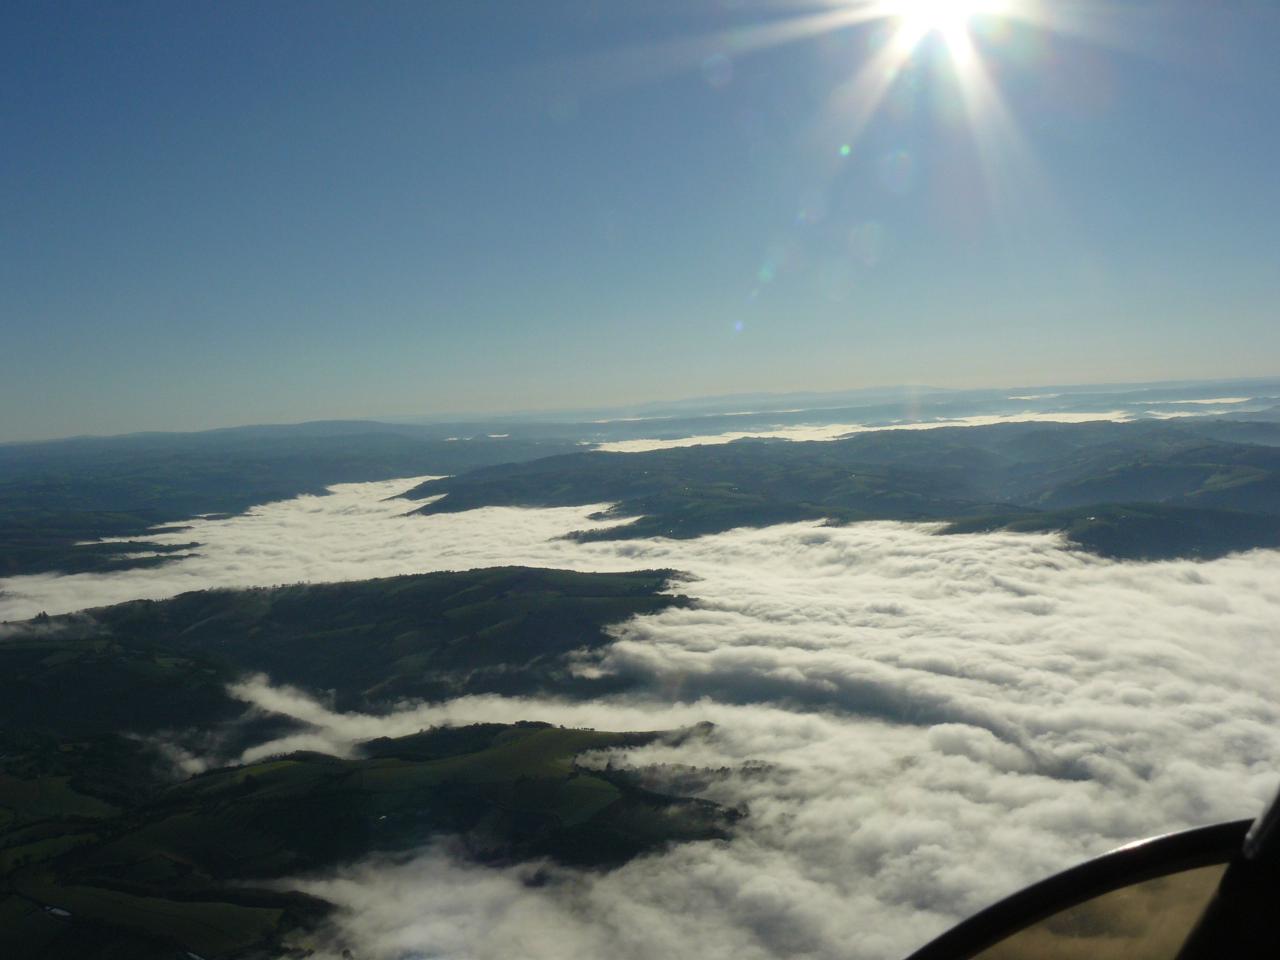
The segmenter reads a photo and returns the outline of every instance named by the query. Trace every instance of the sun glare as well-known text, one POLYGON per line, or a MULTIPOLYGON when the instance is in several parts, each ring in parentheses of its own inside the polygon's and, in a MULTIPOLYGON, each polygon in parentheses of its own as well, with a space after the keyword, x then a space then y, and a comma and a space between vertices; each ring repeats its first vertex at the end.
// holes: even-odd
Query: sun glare
POLYGON ((998 0, 890 0, 888 7, 888 16, 898 21, 902 36, 912 47, 930 33, 940 34, 953 49, 967 40, 970 22, 973 18, 983 15, 996 15, 1004 12, 1007 4, 998 0))
MULTIPOLYGON (((759 7, 793 8, 791 15, 770 15, 711 34, 678 37, 664 42, 611 52, 608 57, 582 66, 593 83, 625 85, 688 70, 700 70, 710 85, 721 90, 733 83, 733 63, 752 54, 786 44, 844 34, 839 42, 824 43, 825 54, 853 67, 847 76, 833 85, 813 126, 812 139, 827 160, 822 176, 829 179, 850 162, 867 127, 885 106, 902 106, 911 98, 902 91, 937 84, 944 115, 968 128, 992 201, 1007 210, 1023 210, 1029 205, 1012 197, 1045 192, 1045 181, 998 82, 1002 75, 1039 69, 1050 35, 1059 34, 1092 42, 1118 43, 1121 38, 1108 23, 1108 0, 764 0, 756 0, 759 7), (903 77, 912 78, 912 85, 899 84, 903 77)), ((752 4, 726 1, 724 7, 741 8, 752 4)))
POLYGON ((972 8, 978 4, 951 0, 896 0, 897 14, 906 29, 913 33, 923 33, 934 31, 947 35, 966 29, 969 17, 975 12, 972 8))

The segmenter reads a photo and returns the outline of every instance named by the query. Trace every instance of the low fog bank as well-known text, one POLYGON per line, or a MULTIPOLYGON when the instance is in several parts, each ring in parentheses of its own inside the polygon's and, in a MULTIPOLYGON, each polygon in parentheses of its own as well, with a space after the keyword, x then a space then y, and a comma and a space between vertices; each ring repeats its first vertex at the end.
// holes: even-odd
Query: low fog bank
MULTIPOLYGON (((950 427, 987 426, 1000 424, 1034 422, 1057 423, 1083 423, 1099 421, 1129 422, 1136 418, 1124 410, 1094 412, 1062 412, 1042 413, 1027 411, 1016 413, 975 415, 886 424, 848 423, 821 423, 774 426, 673 438, 644 438, 599 443, 594 448, 608 452, 636 453, 654 450, 729 443, 741 439, 778 439, 796 441, 832 441, 856 434, 888 430, 925 430, 950 427)), ((1182 413, 1177 416, 1190 416, 1196 414, 1182 413)))
POLYGON ((724 412, 697 417, 642 417, 597 421, 602 431, 587 435, 603 451, 634 452, 723 443, 746 438, 769 438, 802 441, 837 439, 859 433, 887 430, 916 430, 1026 422, 1077 423, 1096 421, 1126 422, 1224 416, 1275 421, 1280 415, 1274 381, 1216 383, 1044 388, 1028 388, 1013 394, 1000 391, 939 391, 926 388, 893 390, 861 396, 839 398, 797 397, 785 405, 763 403, 752 411, 724 412))
POLYGON ((407 708, 387 718, 336 714, 304 695, 251 677, 235 693, 264 711, 296 717, 306 728, 242 758, 301 748, 344 754, 365 738, 405 734, 436 723, 531 720, 618 730, 668 729, 711 720, 712 736, 632 751, 614 762, 725 768, 706 782, 704 796, 750 809, 734 841, 689 844, 600 876, 545 866, 490 871, 458 863, 444 843, 405 861, 374 860, 303 884, 341 907, 325 949, 381 960, 419 955, 535 958, 898 957, 951 922, 1038 877, 1141 835, 1255 814, 1280 776, 1280 552, 1260 551, 1207 562, 1120 563, 1069 550, 1056 535, 985 534, 937 537, 933 526, 883 522, 834 527, 804 522, 693 539, 581 543, 556 538, 587 525, 598 506, 545 510, 496 509, 404 518, 404 502, 385 500, 413 482, 341 486, 329 497, 304 497, 172 535, 202 540, 201 555, 153 571, 8 580, 4 617, 207 587, 364 577, 518 563, 582 570, 680 569, 696 578, 677 587, 698 602, 618 625, 613 646, 575 663, 578 671, 623 673, 637 684, 629 698, 583 703, 477 697, 407 708))
MULTIPOLYGON (((299 582, 338 582, 420 572, 520 563, 525 556, 564 557, 563 567, 570 565, 571 546, 546 542, 573 529, 601 525, 587 519, 589 513, 606 508, 607 504, 561 510, 483 510, 442 523, 404 515, 414 506, 395 497, 433 477, 421 477, 382 482, 334 485, 325 496, 306 496, 264 504, 235 517, 188 520, 171 532, 148 534, 148 541, 163 544, 199 543, 195 554, 153 568, 67 575, 46 574, 0 579, 0 620, 23 619, 45 611, 51 615, 141 598, 162 599, 187 591, 221 587, 269 586, 299 582), (487 535, 499 531, 501 540, 487 535)), ((611 569, 630 569, 632 565, 622 560, 611 569)))
MULTIPOLYGON (((951 923, 1028 882, 1135 837, 1215 819, 1251 816, 1275 781, 1271 766, 1231 744, 1239 729, 1197 736, 1194 721, 1163 718, 1164 734, 1127 746, 1123 730, 1085 732, 1077 745, 1081 753, 1110 754, 1111 773, 1092 781, 1036 771, 1020 749, 969 723, 909 725, 767 705, 728 705, 709 700, 675 704, 648 700, 579 704, 480 697, 415 708, 390 718, 340 717, 258 680, 240 690, 248 701, 309 718, 316 740, 289 746, 347 749, 354 740, 374 734, 398 735, 432 724, 530 719, 603 729, 671 728, 709 720, 717 725, 709 736, 610 755, 611 763, 647 771, 657 786, 691 766, 710 769, 702 795, 750 810, 732 841, 683 845, 600 876, 542 864, 497 870, 474 867, 453 856, 447 840, 411 858, 371 860, 335 873, 303 880, 300 888, 335 903, 340 910, 319 941, 335 959, 347 948, 364 960, 430 956, 565 958, 773 957, 899 958, 951 923), (1200 742, 1183 752, 1177 740, 1187 734, 1200 742)), ((1275 738, 1259 729, 1270 757, 1275 757, 1275 738)))

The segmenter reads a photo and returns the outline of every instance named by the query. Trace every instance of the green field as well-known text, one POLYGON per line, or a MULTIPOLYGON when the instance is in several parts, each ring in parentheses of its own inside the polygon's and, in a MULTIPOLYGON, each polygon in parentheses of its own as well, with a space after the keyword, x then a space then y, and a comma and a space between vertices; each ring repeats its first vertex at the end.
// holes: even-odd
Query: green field
POLYGON ((34 820, 41 820, 53 817, 76 817, 93 818, 110 817, 119 811, 100 800, 78 793, 70 786, 68 777, 41 777, 33 779, 21 779, 0 773, 0 805, 10 817, 10 824, 15 827, 34 820))
POLYGON ((140 896, 100 887, 73 885, 59 882, 48 875, 15 878, 13 886, 18 895, 68 911, 71 923, 77 920, 93 922, 196 953, 209 959, 230 956, 269 939, 277 932, 284 914, 283 910, 212 901, 179 901, 156 896, 140 896))

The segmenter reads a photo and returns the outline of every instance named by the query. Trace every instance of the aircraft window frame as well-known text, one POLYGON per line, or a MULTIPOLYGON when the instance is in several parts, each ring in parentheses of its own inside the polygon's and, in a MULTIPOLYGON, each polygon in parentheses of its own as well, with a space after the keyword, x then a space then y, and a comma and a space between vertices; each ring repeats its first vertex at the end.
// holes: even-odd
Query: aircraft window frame
POLYGON ((1060 912, 1106 894, 1139 883, 1203 867, 1228 864, 1239 855, 1244 839, 1254 822, 1248 818, 1150 838, 1127 845, 1034 884, 972 916, 909 956, 906 960, 961 960, 972 958, 1013 935, 1060 912))

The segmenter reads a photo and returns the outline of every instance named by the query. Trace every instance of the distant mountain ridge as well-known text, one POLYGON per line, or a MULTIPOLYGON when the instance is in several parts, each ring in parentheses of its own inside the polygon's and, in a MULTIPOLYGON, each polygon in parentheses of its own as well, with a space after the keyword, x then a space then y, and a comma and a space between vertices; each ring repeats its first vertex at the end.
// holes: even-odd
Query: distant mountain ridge
POLYGON ((1002 528, 1060 530, 1080 546, 1115 557, 1153 559, 1180 556, 1214 557, 1236 550, 1280 546, 1280 446, 1234 440, 1243 433, 1280 444, 1280 425, 1241 425, 1226 421, 1152 421, 1135 423, 1018 424, 926 430, 884 430, 829 442, 746 441, 628 454, 585 452, 486 468, 423 484, 403 495, 410 499, 444 496, 418 510, 426 515, 499 505, 537 507, 616 503, 602 519, 633 518, 629 524, 575 534, 581 540, 607 540, 654 536, 689 537, 745 526, 757 527, 780 522, 824 519, 841 522, 875 519, 952 521, 951 531, 1002 528), (1106 506, 1106 537, 1085 532, 1093 517, 1106 506), (1141 503, 1161 508, 1138 513, 1113 508, 1141 503), (1151 532, 1162 525, 1180 531, 1151 539, 1151 532))
MULTIPOLYGON (((194 433, 151 433, 0 445, 0 577, 42 573, 100 572, 159 565, 198 549, 198 544, 158 546, 146 540, 149 528, 159 524, 177 525, 198 514, 234 514, 264 502, 321 493, 331 484, 448 474, 578 452, 593 445, 640 439, 664 441, 846 423, 872 429, 1004 416, 1130 417, 1215 441, 1280 445, 1280 379, 1077 387, 1031 387, 1008 390, 950 390, 910 387, 790 394, 750 394, 605 411, 581 412, 578 420, 539 414, 438 422, 329 421, 227 428, 194 433), (126 538, 127 543, 101 543, 103 538, 126 538)), ((1001 491, 944 490, 899 470, 882 479, 904 483, 902 504, 831 495, 805 505, 788 498, 755 497, 760 520, 813 518, 826 500, 835 517, 955 518, 990 508, 997 514, 1016 506, 1040 507, 1001 491)), ((669 529, 719 529, 732 515, 743 516, 749 503, 703 505, 720 518, 686 516, 669 529)), ((1230 508, 1231 497, 1206 493, 1202 501, 1185 507, 1230 508)))

